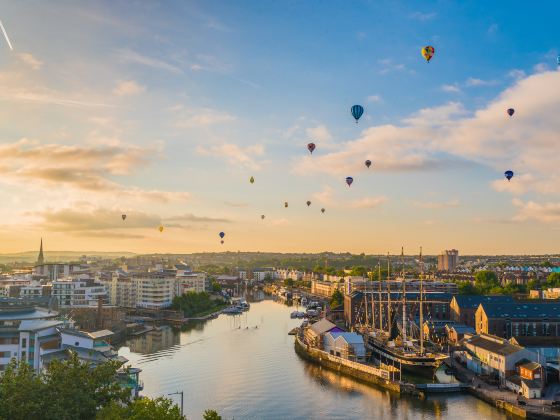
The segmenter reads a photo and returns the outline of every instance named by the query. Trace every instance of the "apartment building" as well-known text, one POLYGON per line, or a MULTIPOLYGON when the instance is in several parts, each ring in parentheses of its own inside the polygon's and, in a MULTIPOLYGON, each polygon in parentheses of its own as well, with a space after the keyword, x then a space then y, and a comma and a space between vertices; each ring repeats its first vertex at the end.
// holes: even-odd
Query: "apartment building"
POLYGON ((458 264, 459 260, 458 254, 458 250, 454 249, 450 250, 446 250, 442 251, 440 255, 438 255, 438 271, 445 271, 450 272, 454 271, 458 264))
POLYGON ((108 295, 105 285, 92 278, 87 275, 81 275, 74 278, 68 278, 61 280, 52 281, 51 297, 56 298, 60 308, 77 307, 88 307, 97 306, 99 298, 106 302, 108 295))
POLYGON ((196 272, 189 270, 177 270, 176 277, 176 295, 181 295, 188 292, 194 292, 198 293, 203 292, 207 290, 207 274, 203 272, 196 272))
POLYGON ((137 294, 135 306, 140 308, 155 309, 161 309, 169 307, 171 305, 173 298, 176 294, 176 278, 161 272, 148 272, 146 273, 136 273, 131 276, 135 285, 137 294))

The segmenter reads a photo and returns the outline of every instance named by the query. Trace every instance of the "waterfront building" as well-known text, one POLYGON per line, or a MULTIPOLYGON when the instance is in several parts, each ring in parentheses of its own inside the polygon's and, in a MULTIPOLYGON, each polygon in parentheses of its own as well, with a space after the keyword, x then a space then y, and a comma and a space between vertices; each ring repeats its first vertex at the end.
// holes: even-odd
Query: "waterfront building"
POLYGON ((129 308, 135 308, 138 294, 136 283, 132 277, 121 271, 117 271, 111 275, 111 279, 106 279, 100 280, 105 286, 108 292, 108 303, 115 306, 129 308))
POLYGON ((518 336, 516 337, 512 337, 509 341, 513 344, 521 346, 537 354, 538 359, 541 363, 552 362, 560 362, 560 336, 518 336))
POLYGON ((12 358, 26 361, 36 369, 40 369, 40 356, 49 351, 52 347, 57 348, 59 339, 55 336, 55 328, 63 323, 54 319, 58 316, 57 312, 37 308, 21 299, 17 298, 0 298, 0 371, 3 371, 12 358))
POLYGON ((503 381, 508 377, 516 374, 516 364, 521 361, 536 361, 536 354, 520 346, 515 345, 502 338, 486 334, 481 334, 465 339, 463 343, 467 351, 464 355, 468 368, 478 374, 483 374, 496 377, 503 381))
POLYGON ((194 292, 199 293, 208 290, 207 283, 207 274, 203 272, 195 272, 188 269, 186 270, 177 270, 176 277, 176 295, 181 295, 188 292, 194 292))
POLYGON ((38 282, 33 282, 30 284, 25 286, 21 286, 19 293, 21 298, 28 299, 34 299, 51 295, 52 285, 43 285, 38 282))
POLYGON ((169 307, 172 303, 173 298, 176 294, 176 277, 168 275, 162 272, 149 272, 145 273, 135 273, 131 275, 135 285, 137 293, 135 307, 151 309, 164 309, 169 307))
POLYGON ((306 329, 304 334, 306 343, 312 346, 322 349, 323 343, 323 336, 328 332, 341 332, 343 331, 333 323, 324 318, 319 321, 313 324, 306 329))
POLYGON ((317 280, 311 280, 311 294, 330 298, 333 294, 335 290, 341 290, 345 287, 343 283, 337 283, 325 282, 317 280))
POLYGON ((303 272, 297 270, 289 269, 277 269, 275 273, 275 277, 274 278, 282 280, 291 279, 297 281, 301 280, 303 277, 303 272))
POLYGON ((323 351, 335 356, 344 358, 345 359, 360 362, 364 362, 366 359, 366 350, 363 338, 361 335, 353 332, 328 332, 324 334, 323 341, 323 351))
POLYGON ((255 268, 251 270, 245 269, 239 269, 238 274, 240 279, 246 281, 254 281, 261 282, 265 280, 272 280, 276 278, 276 268, 255 268))
POLYGON ((517 303, 481 303, 478 308, 475 314, 475 326, 477 334, 490 334, 505 338, 524 336, 560 336, 560 304, 539 302, 538 303, 528 302, 517 303))
POLYGON ((560 288, 550 288, 543 291, 542 292, 542 297, 545 299, 560 299, 560 288))
POLYGON ((458 250, 454 249, 450 250, 446 250, 442 251, 440 255, 438 255, 438 270, 441 271, 453 272, 457 266, 459 261, 458 254, 458 250))
POLYGON ((481 303, 513 303, 514 301, 513 296, 498 295, 494 296, 470 295, 458 295, 453 297, 450 303, 450 318, 458 324, 463 324, 475 328, 475 313, 481 303))
POLYGON ((60 308, 79 307, 88 307, 97 306, 99 300, 106 301, 108 294, 105 285, 92 278, 87 275, 79 275, 75 277, 71 277, 61 280, 52 281, 51 297, 56 298, 60 308))
POLYGON ((475 335, 476 333, 474 327, 462 324, 455 324, 449 325, 449 324, 445 326, 448 343, 456 345, 466 336, 469 335, 475 335))

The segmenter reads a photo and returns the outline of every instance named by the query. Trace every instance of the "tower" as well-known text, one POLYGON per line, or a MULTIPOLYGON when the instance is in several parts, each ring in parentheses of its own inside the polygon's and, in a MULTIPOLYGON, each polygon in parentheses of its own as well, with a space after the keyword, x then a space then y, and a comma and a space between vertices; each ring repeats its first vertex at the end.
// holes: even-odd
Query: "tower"
POLYGON ((42 264, 44 263, 43 246, 42 238, 41 237, 40 247, 39 256, 38 254, 37 264, 42 264))

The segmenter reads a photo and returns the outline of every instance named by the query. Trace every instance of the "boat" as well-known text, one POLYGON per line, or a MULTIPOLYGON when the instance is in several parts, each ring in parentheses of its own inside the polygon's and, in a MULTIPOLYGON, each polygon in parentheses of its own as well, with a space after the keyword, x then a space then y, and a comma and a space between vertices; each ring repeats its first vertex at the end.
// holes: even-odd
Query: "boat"
POLYGON ((297 312, 297 318, 299 319, 303 319, 305 317, 305 313, 303 312, 297 312))
POLYGON ((297 318, 299 313, 297 312, 299 311, 293 311, 292 313, 291 311, 290 318, 294 319, 297 318))
POLYGON ((227 314, 233 315, 240 314, 242 313, 242 309, 239 309, 241 308, 234 306, 233 306, 223 309, 222 313, 227 314))
POLYGON ((301 300, 301 305, 306 306, 308 301, 307 302, 307 298, 306 297, 302 297, 301 300))
MULTIPOLYGON (((402 310, 400 334, 396 337, 393 336, 394 331, 391 313, 387 314, 387 327, 386 331, 374 328, 375 322, 375 313, 372 313, 372 329, 366 328, 363 333, 366 349, 370 351, 373 357, 383 364, 398 366, 404 371, 432 378, 438 368, 448 356, 431 349, 429 342, 425 342, 423 330, 419 327, 419 340, 408 335, 410 324, 407 314, 406 293, 406 279, 404 271, 404 249, 400 255, 403 260, 402 269, 402 285, 403 289, 400 303, 402 310)), ((420 283, 420 326, 423 326, 423 266, 422 253, 420 249, 420 264, 421 268, 420 283)), ((388 275, 387 279, 389 287, 387 294, 387 308, 391 308, 390 274, 390 261, 388 261, 388 275)), ((381 284, 380 282, 379 299, 379 308, 383 307, 381 300, 381 284)), ((379 324, 383 326, 381 319, 379 324)), ((363 298, 367 299, 366 293, 363 298)), ((366 309, 369 304, 366 302, 366 309)))

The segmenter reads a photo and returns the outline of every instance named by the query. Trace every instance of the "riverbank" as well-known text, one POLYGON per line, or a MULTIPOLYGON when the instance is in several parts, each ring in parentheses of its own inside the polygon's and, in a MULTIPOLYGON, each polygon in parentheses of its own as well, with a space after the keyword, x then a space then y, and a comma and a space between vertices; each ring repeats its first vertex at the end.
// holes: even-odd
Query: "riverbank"
POLYGON ((527 405, 523 406, 519 406, 517 400, 517 395, 510 391, 502 390, 477 378, 475 374, 467 369, 451 357, 447 363, 454 369, 456 377, 463 382, 470 384, 468 388, 468 392, 479 399, 497 408, 522 418, 535 419, 560 419, 560 412, 552 410, 552 407, 541 405, 531 405, 531 400, 527 400, 527 405))

